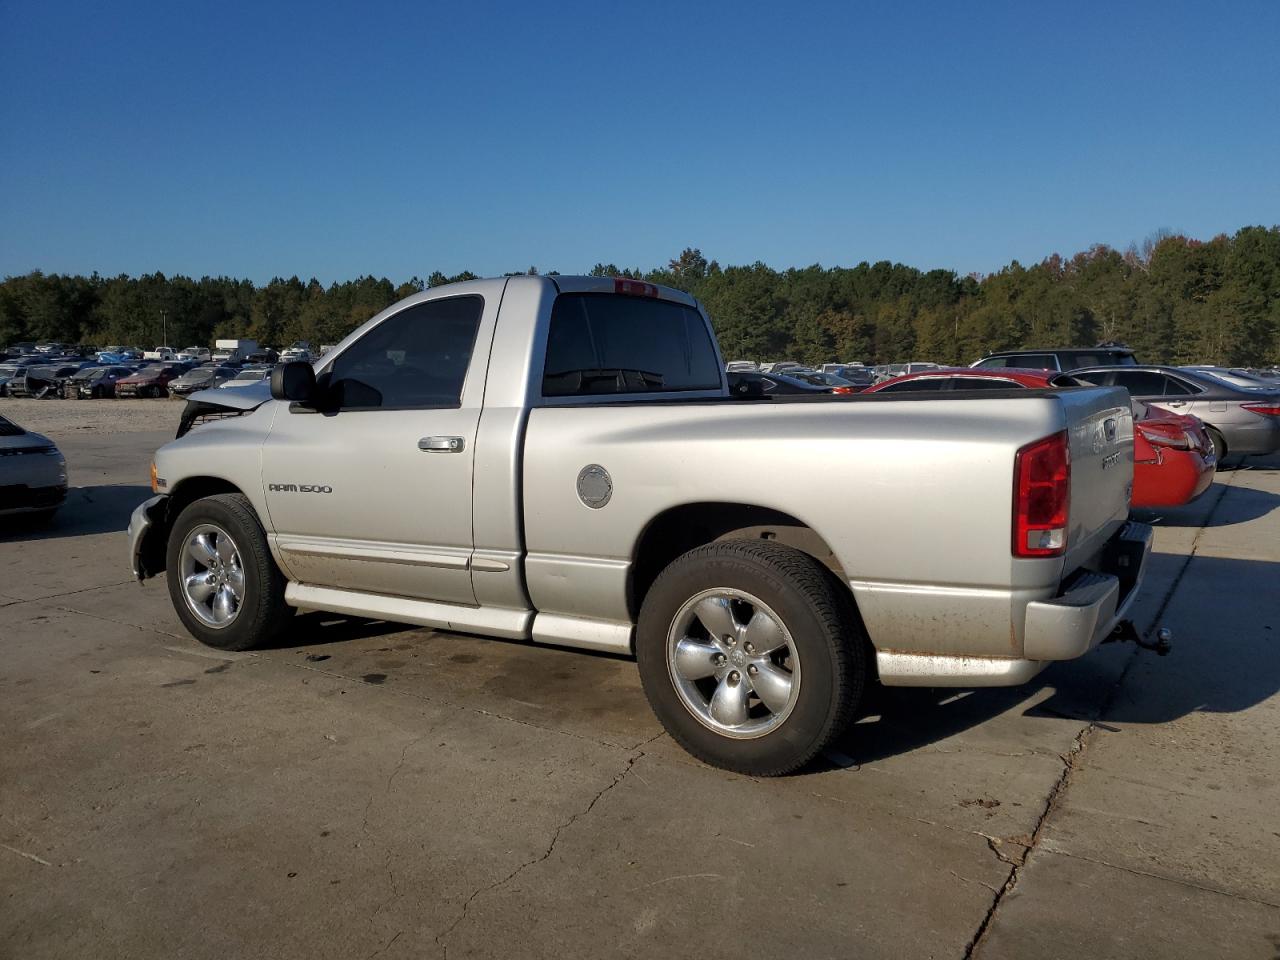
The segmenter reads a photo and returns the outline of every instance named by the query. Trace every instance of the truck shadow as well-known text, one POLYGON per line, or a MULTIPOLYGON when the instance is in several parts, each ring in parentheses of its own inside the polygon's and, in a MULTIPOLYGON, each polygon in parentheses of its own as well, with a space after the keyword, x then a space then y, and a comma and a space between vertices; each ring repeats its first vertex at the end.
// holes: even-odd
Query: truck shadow
POLYGON ((33 541, 82 536, 125 531, 134 508, 152 495, 150 487, 142 485, 102 485, 71 488, 64 504, 49 522, 39 522, 26 515, 17 515, 0 519, 0 541, 33 541))
MULTIPOLYGON (((1198 502, 1180 507, 1161 509, 1134 509, 1133 518, 1141 522, 1166 527, 1222 527, 1245 523, 1263 518, 1280 506, 1280 495, 1266 491, 1232 484, 1229 491, 1231 499, 1231 511, 1215 511, 1207 519, 1198 502)), ((1211 487, 1203 497, 1213 497, 1219 493, 1211 487)))
POLYGON ((1269 701, 1280 692, 1280 607, 1275 604, 1274 584, 1280 583, 1280 563, 1196 555, 1160 621, 1175 632, 1174 650, 1167 658, 1124 644, 1106 645, 1077 660, 1053 664, 1028 685, 1012 688, 888 688, 872 685, 858 720, 834 747, 855 764, 870 763, 919 749, 990 723, 994 737, 1026 740, 1018 718, 1063 718, 1083 723, 1166 724, 1195 713, 1237 714, 1269 701), (1228 616, 1217 599, 1231 597, 1228 616), (1014 722, 1002 730, 997 726, 1005 715, 1014 722))
POLYGON ((279 650, 335 644, 421 629, 410 625, 319 611, 311 611, 296 614, 289 622, 283 631, 260 648, 264 650, 279 650))

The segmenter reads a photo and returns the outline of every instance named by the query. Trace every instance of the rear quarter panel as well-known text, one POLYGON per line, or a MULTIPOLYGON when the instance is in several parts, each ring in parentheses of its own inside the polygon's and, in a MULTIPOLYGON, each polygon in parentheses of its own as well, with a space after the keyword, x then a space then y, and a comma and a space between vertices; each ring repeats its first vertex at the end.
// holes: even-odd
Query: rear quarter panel
MULTIPOLYGON (((706 501, 749 504, 788 513, 815 530, 827 543, 854 589, 874 640, 879 647, 969 650, 984 645, 995 655, 1015 655, 1022 642, 1011 613, 1011 596, 1023 601, 1053 595, 1062 574, 1063 559, 1015 560, 1011 555, 1010 527, 1014 455, 1019 446, 1065 428, 1064 407, 1054 393, 963 399, 880 397, 816 403, 707 403, 548 407, 531 410, 525 445, 523 503, 528 554, 526 569, 531 600, 538 611, 626 622, 627 573, 640 535, 652 519, 670 507, 706 501), (579 499, 576 487, 578 472, 591 463, 605 467, 613 481, 613 496, 605 507, 593 510, 579 499)), ((1114 404, 1096 398, 1090 402, 1110 410, 1114 404)), ((1109 502, 1128 499, 1126 488, 1109 502)))

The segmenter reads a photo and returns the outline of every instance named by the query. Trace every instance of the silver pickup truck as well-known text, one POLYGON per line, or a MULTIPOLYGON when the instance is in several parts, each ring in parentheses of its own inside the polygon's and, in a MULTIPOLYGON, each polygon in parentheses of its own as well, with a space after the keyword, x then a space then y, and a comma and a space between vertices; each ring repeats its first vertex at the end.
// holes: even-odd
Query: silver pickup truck
POLYGON ((315 609, 636 657, 646 696, 671 736, 705 762, 756 775, 784 774, 812 760, 853 718, 866 684, 955 686, 1018 685, 1052 662, 1082 656, 1120 624, 1142 578, 1151 530, 1128 521, 1132 468, 1132 423, 1128 395, 1116 388, 835 397, 763 397, 731 394, 706 313, 683 292, 615 278, 520 276, 443 286, 412 296, 371 319, 315 364, 282 364, 261 387, 196 393, 188 403, 177 439, 158 450, 152 468, 153 496, 130 519, 130 560, 140 580, 165 572, 173 604, 190 633, 209 646, 242 651, 272 638, 296 609, 315 609))

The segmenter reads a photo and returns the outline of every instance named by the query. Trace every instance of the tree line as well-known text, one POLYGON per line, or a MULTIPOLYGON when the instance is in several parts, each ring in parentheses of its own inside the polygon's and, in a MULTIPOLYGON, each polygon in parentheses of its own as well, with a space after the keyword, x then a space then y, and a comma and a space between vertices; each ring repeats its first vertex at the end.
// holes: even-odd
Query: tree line
MULTIPOLYGON (((965 364, 991 351, 1024 347, 1092 346, 1100 342, 1125 342, 1146 362, 1256 365, 1280 363, 1280 227, 1251 226, 1206 241, 1162 233, 1124 252, 1101 244, 1068 258, 1055 254, 1030 267, 1015 261, 991 275, 966 275, 940 269, 926 271, 887 261, 829 268, 814 266, 776 270, 761 263, 723 267, 691 247, 657 270, 626 269, 598 262, 590 273, 643 279, 689 291, 706 305, 727 359, 890 362, 917 360, 965 364)), ((248 337, 275 346, 298 340, 333 343, 388 305, 425 288, 476 277, 468 271, 451 277, 437 272, 396 285, 386 278, 366 277, 325 286, 315 279, 275 278, 263 286, 228 277, 59 275, 36 271, 0 282, 0 344, 24 341, 152 346, 161 342, 163 324, 170 345, 206 344, 223 337, 248 337)))

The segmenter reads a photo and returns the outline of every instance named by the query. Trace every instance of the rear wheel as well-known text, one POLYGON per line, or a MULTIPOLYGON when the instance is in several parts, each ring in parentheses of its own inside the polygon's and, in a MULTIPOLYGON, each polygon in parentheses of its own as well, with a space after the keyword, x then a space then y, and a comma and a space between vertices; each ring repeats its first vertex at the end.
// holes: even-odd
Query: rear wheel
POLYGON ((1219 464, 1221 464, 1227 454, 1228 447, 1222 435, 1216 428, 1210 427, 1206 427, 1206 431, 1210 438, 1213 445, 1213 452, 1219 464))
POLYGON ((866 640, 849 596, 822 565, 804 553, 766 541, 714 542, 684 554, 664 571, 647 594, 639 618, 637 657, 647 699, 668 732, 691 754, 710 764, 754 776, 789 774, 809 762, 848 726, 861 695, 867 670, 866 640))
POLYGON ((167 580, 173 606, 186 627, 201 643, 223 650, 248 650, 276 637, 294 611, 284 603, 285 580, 270 555, 265 534, 247 498, 240 494, 222 494, 194 501, 183 510, 170 531, 167 552, 167 580))

